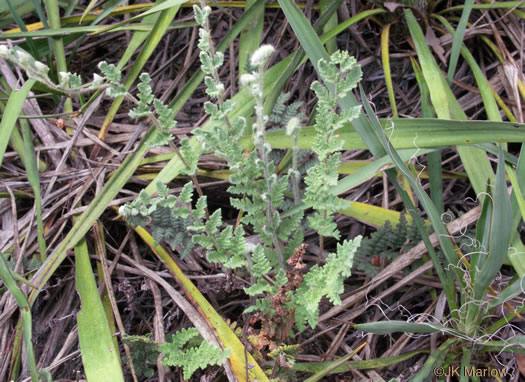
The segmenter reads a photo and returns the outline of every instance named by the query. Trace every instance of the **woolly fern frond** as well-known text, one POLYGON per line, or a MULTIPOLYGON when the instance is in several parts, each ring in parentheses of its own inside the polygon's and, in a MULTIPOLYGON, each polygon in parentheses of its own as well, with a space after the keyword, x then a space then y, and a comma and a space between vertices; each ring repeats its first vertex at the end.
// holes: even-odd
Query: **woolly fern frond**
POLYGON ((151 78, 148 73, 142 73, 140 76, 140 84, 137 86, 139 91, 138 97, 139 99, 139 103, 137 107, 130 110, 129 114, 131 118, 135 118, 144 117, 152 114, 150 106, 154 99, 154 97, 151 86, 148 84, 151 82, 151 78))
POLYGON ((304 329, 306 322, 313 328, 317 327, 319 312, 319 304, 322 298, 327 297, 329 301, 336 305, 342 303, 339 296, 344 290, 344 281, 351 273, 352 264, 354 255, 361 242, 360 236, 351 241, 346 241, 337 245, 337 252, 329 255, 324 265, 320 267, 316 265, 310 269, 304 278, 303 284, 298 288, 295 294, 292 298, 293 305, 297 307, 295 317, 299 330, 304 329))
POLYGON ((304 116, 304 112, 300 111, 299 110, 303 104, 303 102, 299 101, 294 102, 288 105, 286 104, 291 97, 291 93, 281 93, 277 99, 270 116, 268 120, 279 128, 285 128, 289 122, 292 118, 296 118, 300 121, 304 116))
POLYGON ((408 220, 404 211, 400 217, 399 223, 394 228, 389 220, 368 237, 363 239, 360 247, 357 251, 354 260, 354 268, 367 274, 374 277, 381 269, 371 263, 371 259, 377 256, 383 256, 390 259, 395 254, 399 254, 399 250, 407 241, 413 243, 420 241, 421 237, 413 220, 408 220))
POLYGON ((159 344, 148 337, 150 336, 141 336, 127 335, 122 338, 123 343, 129 346, 132 359, 136 375, 145 379, 152 378, 155 372, 156 363, 159 353, 159 344))
POLYGON ((254 249, 252 257, 253 263, 252 269, 255 276, 261 277, 271 271, 272 268, 264 252, 264 247, 258 244, 254 249))
POLYGON ((183 367, 183 376, 185 380, 189 380, 197 369, 203 369, 212 365, 222 365, 228 358, 231 354, 231 349, 222 350, 215 346, 210 344, 203 340, 198 346, 189 346, 188 342, 200 336, 196 328, 188 328, 176 333, 171 336, 171 341, 159 345, 159 349, 164 355, 164 359, 162 363, 167 366, 183 367))
POLYGON ((98 65, 99 70, 103 73, 105 77, 113 86, 113 87, 107 89, 107 93, 110 97, 114 98, 124 96, 127 92, 126 88, 120 83, 121 79, 121 72, 114 64, 109 64, 105 61, 101 61, 98 65))
POLYGON ((318 98, 315 128, 316 134, 312 148, 317 155, 319 162, 308 170, 305 182, 307 186, 304 200, 305 204, 319 212, 308 218, 310 225, 323 236, 340 237, 331 215, 338 210, 344 208, 344 203, 331 193, 331 188, 338 182, 338 174, 337 170, 341 161, 341 156, 338 152, 343 148, 343 142, 335 132, 343 126, 344 122, 350 121, 359 115, 360 107, 355 107, 337 114, 337 97, 343 97, 349 90, 351 85, 355 86, 360 78, 360 70, 354 59, 349 57, 347 53, 337 51, 330 57, 330 61, 320 60, 318 69, 324 83, 337 84, 337 90, 335 96, 330 93, 327 87, 316 81, 311 86, 318 98), (345 86, 340 89, 338 83, 344 82, 345 86))

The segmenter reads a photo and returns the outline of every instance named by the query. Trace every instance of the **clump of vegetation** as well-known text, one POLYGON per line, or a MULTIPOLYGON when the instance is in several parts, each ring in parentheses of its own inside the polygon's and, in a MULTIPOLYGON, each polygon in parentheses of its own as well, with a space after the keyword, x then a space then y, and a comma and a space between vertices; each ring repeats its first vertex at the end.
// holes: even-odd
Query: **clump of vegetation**
POLYGON ((119 1, 91 3, 85 8, 75 2, 0 2, 0 25, 13 24, 0 42, 0 164, 0 274, 2 359, 0 363, 0 380, 80 379, 112 381, 208 377, 222 369, 229 380, 291 381, 327 379, 327 374, 354 373, 354 378, 429 380, 433 370, 458 370, 461 378, 494 376, 504 378, 520 366, 525 339, 515 322, 522 320, 525 248, 519 235, 525 214, 524 127, 522 107, 525 87, 516 60, 523 47, 519 26, 524 14, 515 3, 435 2, 408 1, 355 3, 322 1, 312 6, 289 0, 279 0, 279 8, 266 7, 263 0, 250 0, 243 11, 226 2, 215 13, 203 2, 193 9, 198 31, 174 18, 191 16, 181 1, 118 6, 119 1), (207 176, 228 181, 222 192, 228 200, 212 200, 207 176), (346 44, 370 74, 355 95, 362 69, 347 52, 337 50, 346 44), (169 339, 163 344, 126 333, 147 331, 169 339), (116 37, 85 46, 82 39, 91 33, 116 37), (117 64, 117 37, 126 32, 126 50, 117 64), (192 63, 194 32, 198 32, 200 65, 192 63), (153 61, 162 36, 172 30, 174 36, 153 61), (124 215, 142 241, 138 245, 121 222, 124 215), (452 224, 445 226, 442 213, 450 208, 458 213, 452 224), (232 27, 217 46, 211 38, 222 34, 225 18, 232 27), (377 359, 350 360, 365 347, 377 359), (145 185, 134 202, 123 206, 121 201, 145 185), (353 220, 349 236, 345 228, 352 218, 379 229, 365 229, 353 220), (42 23, 28 25, 29 5, 42 23), (178 287, 167 281, 159 267, 168 268, 178 287), (476 35, 480 18, 493 26, 476 35), (206 287, 207 298, 193 285, 192 277, 206 287), (364 271, 368 278, 351 277, 352 269, 364 271), (114 23, 124 13, 138 11, 121 23, 114 23), (166 68, 176 68, 177 78, 166 76, 166 68), (368 344, 360 331, 376 334, 368 344), (201 82, 208 101, 201 107, 201 82), (314 356, 328 362, 300 362, 314 356), (74 264, 61 264, 74 252, 74 264), (383 207, 372 205, 381 193, 383 207), (358 231, 369 237, 350 240, 358 231), (163 243, 181 256, 173 258, 163 243), (112 206, 122 205, 118 219, 112 206), (262 18, 274 11, 271 24, 262 18), (230 326, 222 316, 237 320, 230 326), (204 115, 208 121, 194 129, 204 115), (75 357, 77 342, 82 358, 75 357))
MULTIPOLYGON (((244 213, 239 226, 224 224, 220 208, 207 217, 207 196, 200 196, 193 207, 192 183, 186 183, 178 198, 170 194, 165 184, 157 183, 158 198, 151 199, 144 190, 135 202, 120 208, 120 212, 133 225, 151 224, 154 238, 158 241, 167 240, 172 247, 182 244, 184 236, 190 233, 192 242, 206 249, 206 259, 233 270, 243 268, 250 276, 250 286, 243 290, 256 301, 244 313, 257 312, 265 323, 258 336, 264 345, 276 346, 274 337, 278 327, 286 323, 288 330, 282 331, 278 342, 285 341, 294 322, 300 331, 307 325, 316 328, 321 300, 325 296, 334 304, 340 304, 339 295, 343 292, 345 279, 350 276, 353 257, 360 243, 360 237, 338 243, 336 252, 328 255, 321 265, 315 265, 303 276, 301 259, 305 247, 301 250, 304 229, 308 226, 316 230, 322 236, 329 236, 339 239, 340 235, 332 216, 344 203, 328 191, 337 183, 342 143, 336 136, 337 131, 359 114, 360 107, 337 112, 337 98, 346 96, 356 86, 361 74, 355 60, 343 52, 336 52, 329 61, 321 61, 323 82, 337 86, 337 97, 334 97, 322 83, 316 81, 312 87, 320 101, 316 117, 316 136, 313 150, 318 159, 318 164, 309 168, 305 181, 306 187, 301 200, 297 170, 293 166, 287 175, 276 175, 276 163, 270 159, 271 147, 265 140, 268 118, 264 113, 263 87, 265 68, 274 51, 273 47, 264 45, 255 51, 250 60, 251 71, 241 76, 241 86, 249 91, 255 101, 255 122, 249 127, 241 116, 230 120, 229 114, 234 106, 233 100, 223 98, 224 88, 217 72, 223 62, 223 55, 214 50, 206 20, 212 10, 208 7, 200 8, 195 6, 195 18, 201 26, 199 46, 202 51, 200 57, 208 94, 216 103, 206 102, 204 108, 214 125, 211 129, 194 131, 205 149, 225 159, 233 172, 230 178, 231 205, 244 213), (248 132, 254 135, 254 150, 246 153, 238 141, 248 132), (243 225, 249 226, 261 239, 263 243, 252 245, 247 244, 243 225), (295 208, 300 202, 316 211, 308 216, 308 225, 303 224, 303 208, 295 208), (283 209, 287 189, 294 190, 295 204, 283 209), (290 270, 287 265, 291 262, 296 266, 290 270)), ((297 137, 301 121, 295 116, 288 119, 287 134, 297 137)), ((274 115, 283 114, 282 106, 280 102, 274 115)), ((293 150, 293 163, 297 164, 297 150, 293 150)), ((143 80, 143 90, 150 94, 143 80)), ((184 244, 184 254, 191 244, 184 244)))

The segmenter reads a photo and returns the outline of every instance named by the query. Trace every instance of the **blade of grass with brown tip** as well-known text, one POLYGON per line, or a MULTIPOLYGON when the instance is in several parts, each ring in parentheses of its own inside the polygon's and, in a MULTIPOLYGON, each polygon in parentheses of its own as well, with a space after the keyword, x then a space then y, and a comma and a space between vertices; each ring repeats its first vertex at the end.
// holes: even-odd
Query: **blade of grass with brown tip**
POLYGON ((398 114, 391 74, 390 64, 389 47, 389 35, 391 24, 387 24, 383 29, 381 33, 381 53, 383 69, 385 78, 385 82, 387 89, 389 99, 393 118, 398 118, 398 114))

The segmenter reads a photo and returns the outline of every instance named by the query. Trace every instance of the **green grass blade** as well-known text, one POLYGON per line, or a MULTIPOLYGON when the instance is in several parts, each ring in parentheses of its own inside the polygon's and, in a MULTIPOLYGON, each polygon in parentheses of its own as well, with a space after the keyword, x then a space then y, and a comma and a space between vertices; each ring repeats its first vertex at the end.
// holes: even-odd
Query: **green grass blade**
POLYGON ((428 334, 435 333, 445 333, 450 330, 438 323, 415 323, 393 320, 389 320, 387 321, 375 322, 359 324, 354 325, 354 328, 368 333, 381 334, 381 335, 395 333, 399 332, 406 333, 428 334))
POLYGON ((239 53, 238 55, 239 59, 238 70, 239 76, 246 72, 248 61, 249 58, 258 46, 260 46, 263 29, 264 19, 264 3, 253 0, 246 0, 245 7, 247 11, 251 7, 257 7, 257 9, 252 20, 240 34, 239 45, 239 53))
POLYGON ((29 92, 36 81, 31 79, 29 79, 20 90, 12 91, 7 102, 0 124, 0 164, 1 164, 12 132, 14 128, 17 119, 21 111, 29 92))
MULTIPOLYGON (((325 33, 337 26, 338 22, 337 13, 334 13, 330 18, 323 28, 323 32, 325 33)), ((334 53, 337 49, 337 41, 334 36, 326 41, 326 48, 329 54, 334 53)), ((330 7, 333 2, 332 0, 320 0, 320 8, 321 14, 324 14, 330 7)))
MULTIPOLYGON (((85 34, 99 31, 106 26, 90 25, 89 26, 63 27, 59 30, 40 30, 28 32, 6 33, 0 33, 0 40, 7 39, 38 37, 68 36, 74 34, 85 34)), ((133 37, 128 47, 131 56, 135 53, 137 48, 132 49, 131 46, 140 46, 149 33, 154 29, 154 23, 148 23, 144 22, 139 24, 131 24, 126 26, 115 28, 114 32, 123 31, 132 31, 145 33, 146 37, 138 44, 134 44, 133 37)), ((195 26, 199 24, 192 22, 187 23, 173 23, 166 29, 170 30, 186 28, 195 26)), ((79 41, 78 45, 81 45, 79 41)), ((119 66, 123 66, 121 63, 119 66)))
POLYGON ((456 33, 453 37, 453 40, 451 49, 449 67, 447 76, 447 80, 450 85, 454 77, 454 76, 461 47, 463 43, 463 39, 469 17, 473 6, 474 0, 466 0, 464 6, 463 10, 458 26, 456 33))
MULTIPOLYGON (((118 63, 117 67, 122 70, 132 57, 137 51, 150 34, 150 32, 136 32, 131 39, 124 53, 118 63)), ((148 25, 146 24, 156 25, 157 22, 160 15, 157 13, 144 17, 140 24, 141 25, 148 25)), ((156 0, 155 5, 161 4, 163 2, 160 0, 156 0)), ((102 33, 102 29, 100 32, 102 33)))
POLYGON ((167 0, 165 1, 156 1, 155 5, 148 10, 140 14, 121 22, 108 27, 98 32, 94 34, 105 33, 123 25, 133 22, 137 21, 147 16, 160 12, 168 11, 172 8, 178 8, 189 0, 167 0))
MULTIPOLYGON (((24 22, 20 16, 17 12, 13 5, 13 1, 11 0, 7 0, 7 4, 13 18, 16 22, 21 31, 27 32, 27 28, 24 22)), ((33 56, 36 60, 40 60, 40 57, 37 50, 33 40, 31 39, 33 38, 28 38, 26 41, 30 48, 30 50, 33 56)))
POLYGON ((3 280, 4 284, 15 299, 20 309, 22 319, 24 343, 26 348, 27 360, 30 370, 31 378, 33 382, 38 382, 38 376, 34 352, 32 342, 32 325, 31 310, 27 300, 23 292, 19 288, 14 279, 2 253, 0 253, 0 278, 3 280))
POLYGON ((471 366, 470 362, 471 360, 471 349, 468 347, 462 347, 462 357, 461 361, 460 378, 460 382, 468 382, 469 380, 467 376, 465 375, 467 370, 469 370, 471 366))
POLYGON ((387 12, 383 9, 372 9, 370 10, 365 10, 361 12, 342 22, 330 30, 325 32, 321 37, 321 41, 327 41, 335 37, 341 33, 346 30, 352 25, 364 19, 370 18, 370 17, 381 14, 387 12))
MULTIPOLYGON (((475 144, 495 142, 519 142, 525 139, 525 125, 505 122, 477 121, 460 121, 433 119, 393 119, 391 120, 381 120, 381 126, 387 133, 392 144, 396 149, 431 148, 460 145, 465 146, 475 144)), ((344 149, 366 149, 367 145, 362 140, 358 133, 352 130, 350 124, 345 124, 340 135, 344 149)), ((291 139, 287 137, 284 131, 270 131, 264 137, 274 148, 291 148, 291 139)), ((299 148, 311 148, 315 135, 314 127, 306 127, 301 130, 299 137, 299 148)), ((249 147, 252 136, 244 136, 240 142, 243 147, 249 147)))
POLYGON ((481 212, 480 216, 476 225, 476 234, 475 238, 479 244, 476 246, 478 250, 474 251, 471 256, 470 260, 471 268, 471 279, 474 280, 476 276, 476 272, 479 267, 480 261, 480 257, 485 255, 480 251, 486 251, 489 245, 490 225, 491 220, 493 212, 493 208, 492 199, 486 197, 481 204, 481 212))
POLYGON ((112 335, 102 302, 100 298, 91 265, 86 241, 83 237, 75 247, 75 269, 76 287, 81 300, 81 310, 77 316, 79 341, 83 364, 87 379, 91 381, 124 381, 123 374, 119 358, 118 350, 112 339, 112 335))
MULTIPOLYGON (((413 357, 416 355, 427 352, 424 349, 402 354, 398 356, 373 359, 369 360, 349 360, 345 362, 345 364, 339 366, 330 371, 330 374, 341 373, 355 369, 359 370, 374 369, 394 365, 404 361, 413 357)), ((329 361, 325 362, 298 362, 293 365, 293 370, 300 372, 309 372, 314 373, 319 371, 334 364, 334 361, 329 361)))
POLYGON ((511 204, 512 202, 512 211, 514 211, 514 218, 513 227, 514 237, 510 246, 515 249, 507 256, 517 273, 521 276, 525 275, 525 257, 518 255, 525 252, 525 247, 516 229, 519 223, 520 219, 525 219, 525 212, 523 207, 525 203, 525 146, 522 145, 518 161, 516 170, 507 164, 507 171, 513 187, 511 204))
POLYGON ((428 358, 425 362, 422 368, 411 378, 410 382, 425 382, 431 380, 433 376, 432 372, 435 366, 442 366, 445 358, 451 346, 455 344, 456 339, 450 338, 439 346, 437 350, 430 354, 428 358))
POLYGON ((512 215, 510 198, 507 189, 505 174, 505 164, 503 158, 503 151, 501 148, 498 160, 495 189, 493 195, 493 210, 491 224, 489 243, 489 254, 485 261, 480 264, 481 268, 481 272, 475 279, 473 288, 475 300, 481 300, 486 294, 488 288, 496 276, 507 255, 510 243, 513 225, 508 223, 508 217, 512 215))
POLYGON ((305 382, 317 382, 322 380, 326 375, 331 374, 334 369, 346 362, 366 346, 368 342, 363 342, 362 344, 352 351, 352 352, 329 364, 323 369, 319 370, 313 375, 305 380, 305 382))
POLYGON ((515 297, 521 294, 525 291, 525 276, 522 276, 513 282, 509 285, 495 297, 490 301, 487 307, 489 310, 499 305, 501 305, 515 297))
POLYGON ((525 335, 518 335, 504 341, 487 341, 482 344, 486 346, 486 348, 490 348, 489 352, 490 351, 501 351, 518 352, 525 355, 525 335))
MULTIPOLYGON (((435 151, 427 155, 427 160, 429 176, 430 190, 430 195, 432 200, 436 206, 438 212, 442 214, 444 211, 443 186, 442 178, 441 151, 435 151)), ((411 61, 421 95, 422 114, 424 118, 435 118, 429 99, 430 95, 429 90, 420 67, 415 60, 411 56, 411 61)))
MULTIPOLYGON (((25 161, 25 154, 24 145, 22 137, 19 132, 16 128, 12 129, 12 130, 9 142, 10 146, 16 151, 22 161, 25 161)), ((2 116, 5 112, 6 105, 0 101, 0 113, 2 116)), ((39 170, 44 171, 47 167, 44 162, 39 162, 39 170)))
POLYGON ((30 130, 29 124, 27 120, 21 120, 20 122, 22 129, 24 145, 24 153, 25 153, 23 162, 26 169, 28 180, 33 190, 34 195, 37 223, 37 237, 41 259, 43 261, 45 261, 47 257, 46 252, 46 243, 44 237, 44 228, 42 216, 42 212, 40 188, 40 176, 36 162, 36 157, 30 130))
POLYGON ((520 178, 515 170, 509 165, 506 165, 507 173, 512 186, 513 191, 512 196, 513 194, 512 204, 513 206, 512 211, 517 211, 513 214, 518 216, 518 223, 520 217, 525 220, 525 194, 520 183, 524 182, 520 182, 520 178), (519 206, 516 210, 515 205, 519 206))
MULTIPOLYGON (((467 117, 459 105, 433 57, 427 44, 424 35, 411 10, 405 8, 405 17, 416 48, 421 66, 427 85, 432 91, 430 94, 432 103, 438 117, 442 119, 449 119, 466 120, 467 117)), ((486 184, 489 179, 493 183, 494 175, 487 156, 483 150, 471 147, 459 146, 458 151, 473 187, 476 194, 483 200, 482 193, 485 189, 486 184)))
MULTIPOLYGON (((445 256, 445 266, 452 265, 458 282, 463 287, 463 282, 462 275, 457 268, 458 258, 454 247, 452 243, 447 230, 441 220, 441 215, 418 181, 401 159, 396 151, 392 146, 378 122, 363 91, 362 87, 360 87, 361 96, 363 101, 364 107, 372 122, 371 124, 386 151, 398 169, 409 183, 423 206, 428 215, 436 233, 437 233, 441 248, 445 256)), ((396 188, 407 208, 415 220, 416 224, 434 265, 436 271, 444 288, 447 298, 448 303, 453 315, 457 317, 454 285, 452 280, 444 271, 437 255, 429 241, 420 217, 414 212, 414 207, 404 191, 397 185, 395 176, 392 182, 396 188)))
MULTIPOLYGON (((60 37, 53 37, 52 42, 53 48, 57 74, 61 72, 65 73, 68 72, 66 59, 64 45, 64 40, 60 37)), ((49 25, 51 29, 59 30, 61 27, 61 23, 60 19, 59 8, 57 0, 44 0, 46 8, 49 25)), ((73 111, 72 100, 68 96, 64 104, 64 112, 68 113, 73 111)))
POLYGON ((48 22, 47 18, 46 18, 44 9, 42 6, 42 2, 39 0, 32 0, 36 14, 37 14, 41 21, 43 26, 48 29, 50 28, 48 22))
POLYGON ((84 11, 81 16, 80 21, 81 23, 83 20, 90 11, 96 6, 97 0, 91 0, 87 6, 86 6, 84 11))
MULTIPOLYGON (((8 24, 10 24, 17 21, 13 17, 12 13, 10 11, 7 1, 0 1, 0 28, 2 28, 8 24)), ((27 0, 11 0, 11 3, 15 9, 16 13, 19 15, 24 15, 34 10, 34 4, 27 0)))
MULTIPOLYGON (((338 195, 359 186, 365 182, 371 179, 379 173, 388 168, 393 164, 391 158, 387 155, 372 162, 365 167, 360 169, 354 173, 341 179, 332 191, 336 195, 338 195)), ((417 155, 429 154, 435 151, 432 149, 408 149, 404 150, 400 150, 398 153, 403 161, 407 161, 413 158, 417 155)))
MULTIPOLYGON (((486 4, 474 4, 471 8, 478 10, 503 9, 525 8, 525 3, 522 1, 499 1, 494 3, 486 4)), ((452 6, 454 7, 447 8, 439 13, 447 13, 456 11, 461 10, 465 7, 464 5, 452 6)))
MULTIPOLYGON (((473 74, 481 96, 488 119, 494 121, 500 121, 502 120, 490 85, 476 61, 468 49, 461 43, 458 47, 458 53, 461 52, 461 54, 469 66, 473 74)), ((435 16, 446 28, 447 30, 455 39, 459 32, 455 31, 447 20, 441 16, 435 16)))

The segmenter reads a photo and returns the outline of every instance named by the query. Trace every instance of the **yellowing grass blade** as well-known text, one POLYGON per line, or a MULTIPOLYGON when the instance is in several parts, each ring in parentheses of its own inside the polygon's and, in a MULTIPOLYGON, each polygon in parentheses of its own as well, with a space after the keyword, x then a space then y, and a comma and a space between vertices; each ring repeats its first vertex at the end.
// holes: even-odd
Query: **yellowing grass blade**
MULTIPOLYGON (((355 218, 369 225, 377 227, 383 226, 388 220, 394 227, 400 222, 400 212, 364 203, 354 201, 348 203, 348 207, 343 210, 339 210, 338 212, 355 218)), ((409 215, 405 216, 409 222, 413 218, 409 215)))
POLYGON ((386 85, 392 111, 393 118, 398 118, 397 106, 395 101, 395 97, 392 80, 390 67, 389 44, 389 35, 391 24, 387 24, 384 28, 381 34, 381 51, 382 61, 386 85))
POLYGON ((156 2, 155 5, 148 10, 142 13, 124 21, 111 26, 101 31, 94 33, 95 34, 104 33, 109 31, 119 26, 139 20, 149 15, 160 12, 168 11, 173 8, 177 9, 184 3, 188 0, 167 0, 163 2, 156 2))
POLYGON ((91 0, 89 4, 86 7, 80 19, 80 22, 82 22, 87 15, 95 6, 97 2, 97 0, 91 0))

